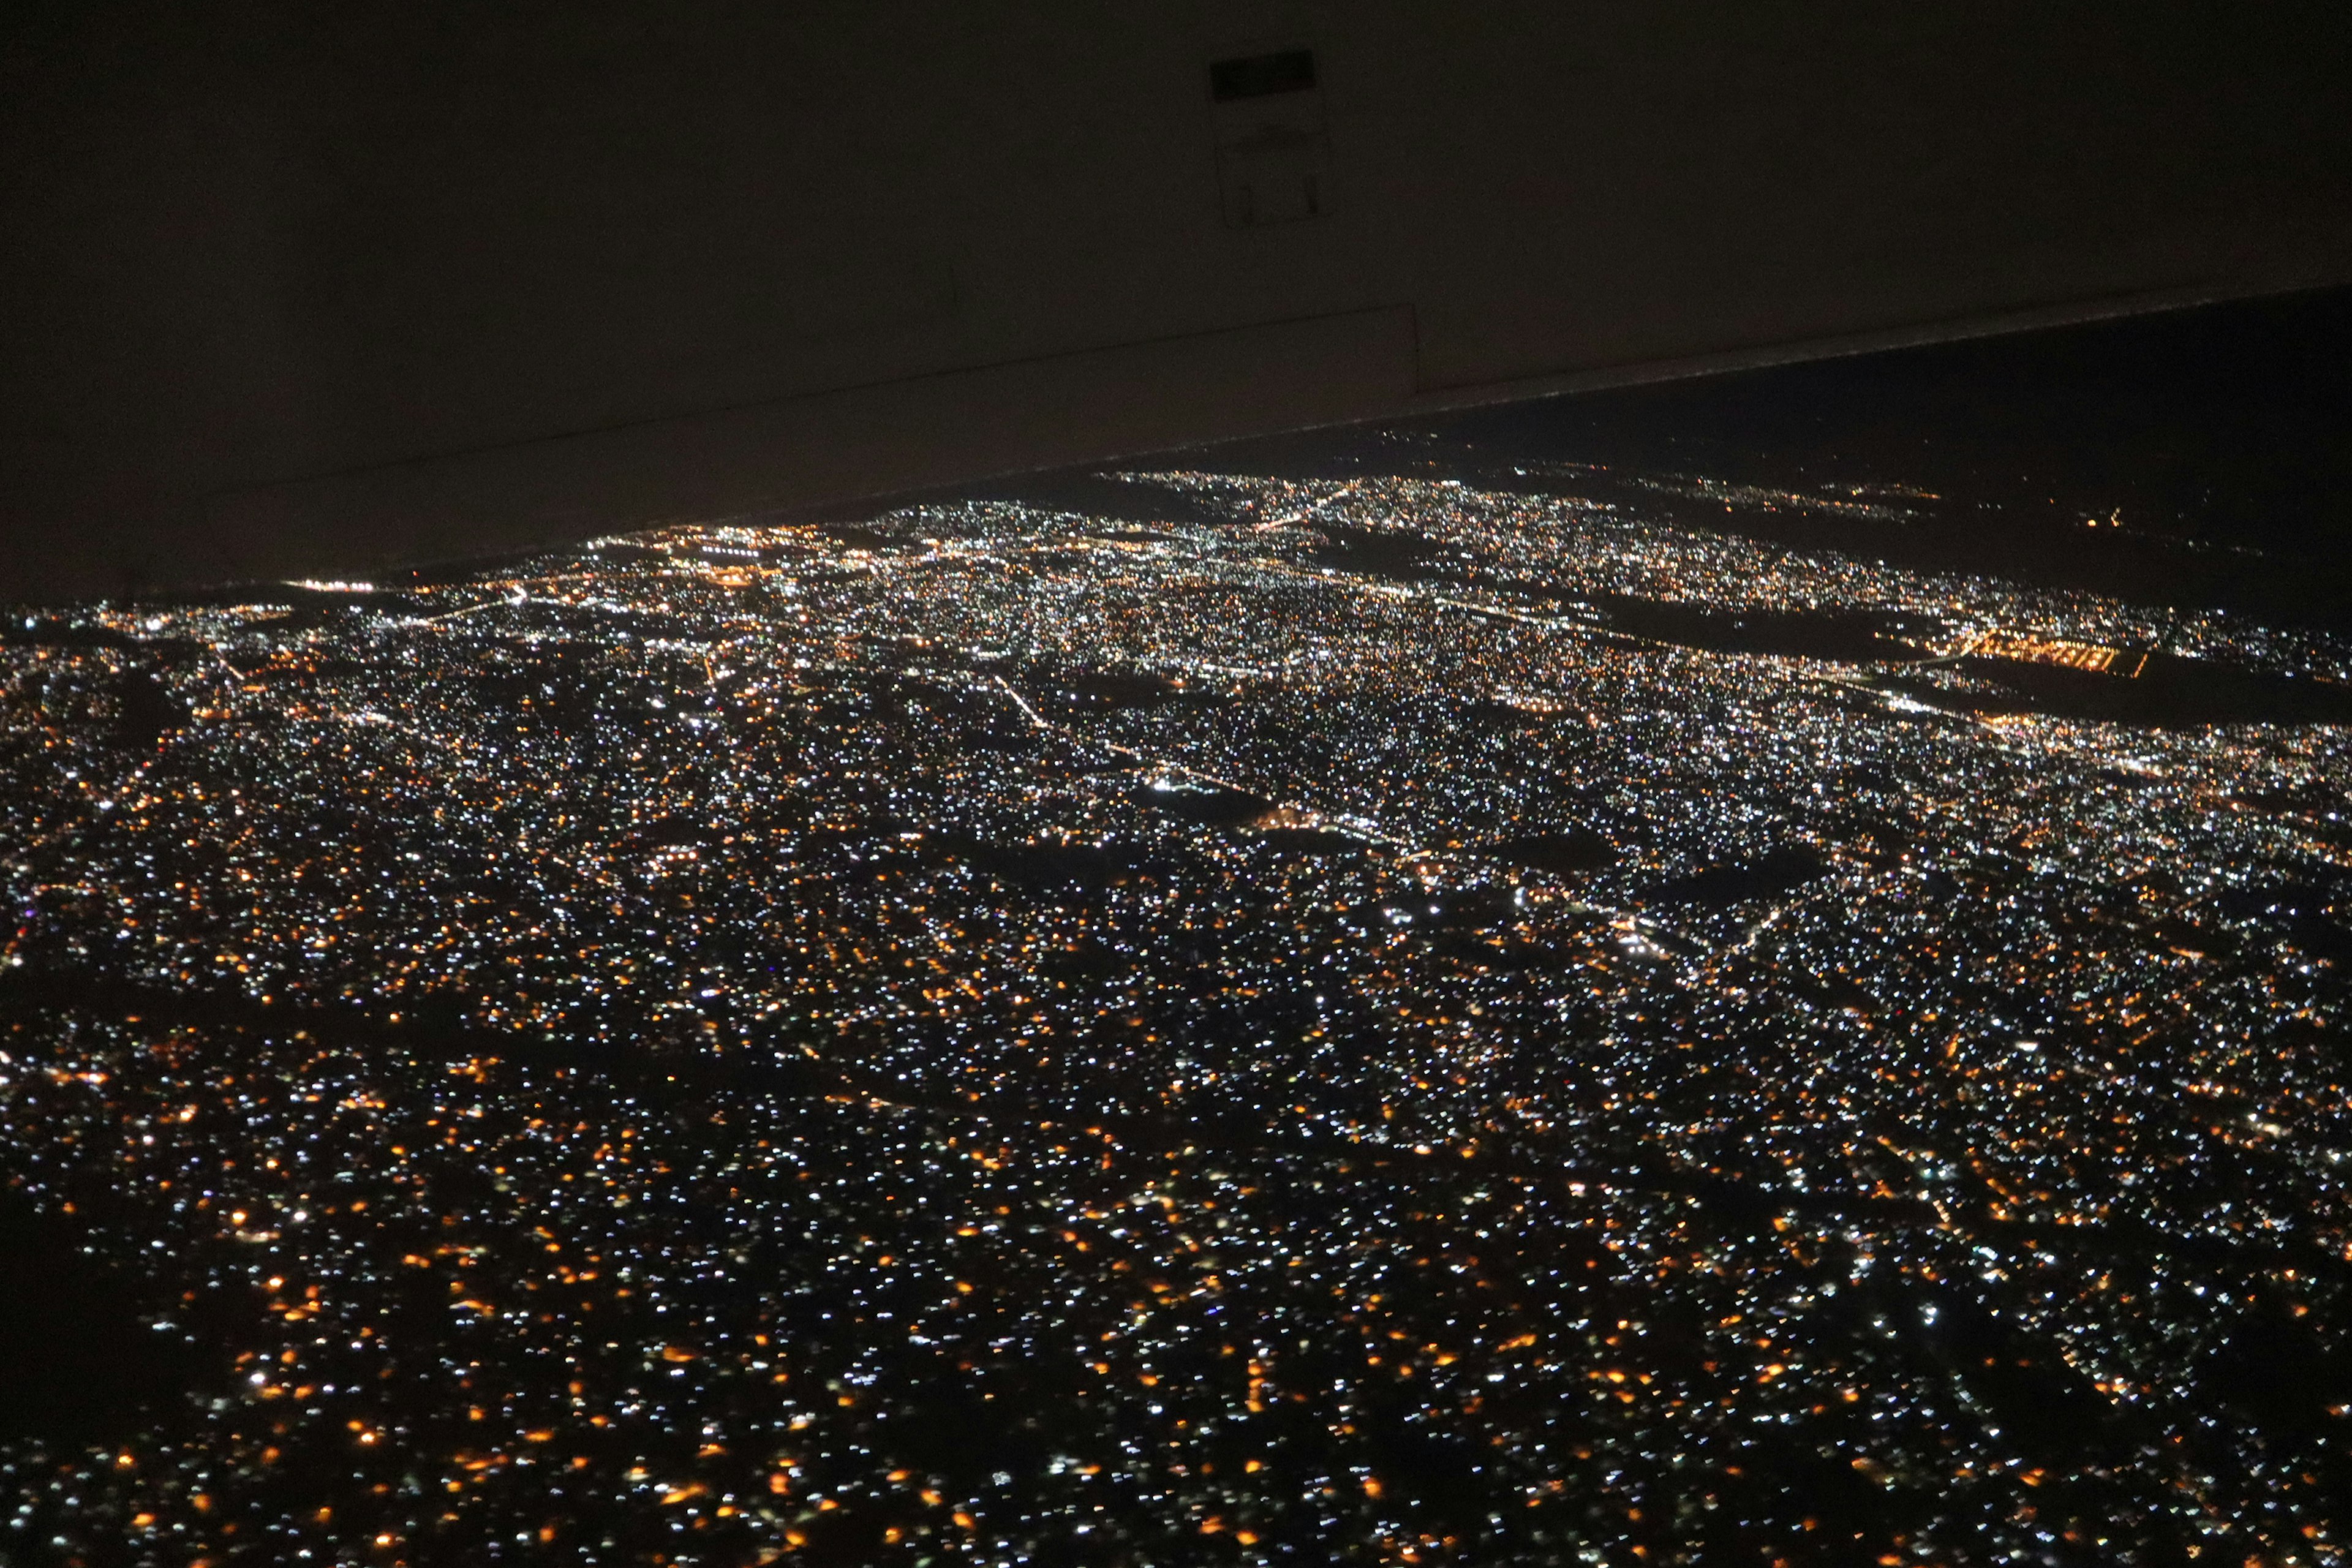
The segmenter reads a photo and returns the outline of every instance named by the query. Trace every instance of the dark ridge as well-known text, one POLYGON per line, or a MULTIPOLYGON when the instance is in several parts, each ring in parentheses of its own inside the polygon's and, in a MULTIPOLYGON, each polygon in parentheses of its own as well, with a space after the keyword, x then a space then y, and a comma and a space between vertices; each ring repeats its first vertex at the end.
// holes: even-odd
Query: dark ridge
POLYGON ((2352 1362, 2306 1319, 2296 1318, 2274 1301, 2265 1300, 2245 1314, 2203 1356, 2193 1375, 2200 1398, 2241 1422, 2255 1422, 2265 1435, 2300 1447, 2329 1444, 2336 1423, 2332 1412, 2352 1401, 2352 1362))
POLYGON ((72 1222, 46 1211, 21 1191, 0 1186, 0 1439, 75 1446, 124 1441, 150 1428, 158 1407, 184 1397, 198 1380, 201 1359, 178 1332, 152 1328, 138 1281, 79 1251, 72 1222))
POLYGON ((1355 528, 1318 520, 1315 526, 1330 542, 1307 552, 1311 561, 1340 570, 1410 582, 1447 577, 1455 564, 1445 557, 1437 543, 1418 533, 1401 530, 1372 530, 1355 528))
POLYGON ((1097 891, 1129 880, 1140 868, 1132 852, 1117 846, 1040 843, 1004 845, 978 840, 948 838, 925 848, 943 859, 961 861, 1010 887, 1034 891, 1097 891))
POLYGON ((190 639, 176 637, 136 637, 107 626, 73 623, 47 617, 0 617, 0 646, 46 647, 78 650, 104 648, 132 652, 166 665, 184 662, 197 656, 201 646, 190 639))
POLYGON ((1013 500, 1039 509, 1071 512, 1091 519, 1147 526, 1168 523, 1210 525, 1229 521, 1227 511, 1202 502, 1184 491, 1148 481, 1130 480, 1092 471, 1067 471, 1020 479, 1017 489, 984 487, 978 493, 986 498, 1013 500))
POLYGON ((2315 918, 2341 913, 2352 914, 2352 885, 2295 878, 2227 889, 2214 899, 2215 909, 2224 917, 2234 920, 2315 918))
MULTIPOLYGON (((2352 889, 2343 883, 2325 884, 2301 879, 2226 890, 2214 900, 2214 912, 2225 921, 2266 925, 2311 957, 2341 964, 2352 961, 2352 889)), ((2202 934, 2188 945, 2209 948, 2215 943, 2202 934)))
POLYGON ((1229 789, 1188 787, 1172 789, 1148 787, 1139 792, 1141 801, 1188 822, 1213 826, 1234 826, 1248 823, 1266 814, 1272 807, 1265 798, 1247 792, 1229 789))
POLYGON ((1035 751, 1041 743, 1040 733, 1033 729, 1007 727, 999 728, 965 728, 957 731, 955 743, 961 750, 1013 753, 1035 751))
POLYGON ((1716 865, 1654 887, 1645 894, 1649 901, 1664 904, 1691 904, 1719 907, 1772 897, 1790 890, 1822 875, 1828 868, 1820 858, 1808 849, 1791 847, 1774 850, 1753 860, 1716 865))
POLYGON ((544 559, 551 553, 548 549, 540 548, 480 555, 413 566, 390 575, 387 581, 404 587, 423 587, 456 584, 479 576, 544 559))
POLYGON ((1466 725, 1496 731, 1522 732, 1554 725, 1564 720, 1580 720, 1581 714, 1570 711, 1541 711, 1503 700, 1489 698, 1474 701, 1461 711, 1466 725))
POLYGON ((1615 850, 1611 842, 1601 835, 1580 826, 1556 831, 1506 838, 1483 847, 1482 853, 1510 865, 1558 874, 1570 874, 1600 870, 1614 861, 1615 850))
POLYGON ((10 617, 0 623, 0 644, 70 648, 143 649, 148 644, 109 626, 75 624, 52 618, 10 617))
POLYGON ((1059 673, 1050 677, 1055 695, 1097 709, 1156 708, 1185 698, 1185 691, 1168 678, 1152 673, 1118 670, 1077 670, 1059 673))
POLYGON ((1717 652, 1806 658, 1855 664, 1917 659, 1926 657, 1919 644, 1940 632, 1940 625, 1927 618, 1870 612, 1777 611, 1719 608, 1611 595, 1602 600, 1617 629, 1654 640, 1717 652))
POLYGON ((2160 654, 2152 656, 2137 678, 2003 659, 1963 659, 1958 668, 2003 688, 2000 691, 1956 693, 1936 688, 1912 687, 1927 700, 1984 713, 2031 712, 2154 729, 2243 723, 2341 723, 2352 721, 2352 688, 2334 681, 2160 654))
POLYGON ((1472 889, 1439 895, 1398 897, 1383 907, 1383 914, 1421 936, 1489 931, 1517 924, 1523 918, 1514 892, 1507 889, 1472 889))
POLYGON ((120 742, 134 750, 151 750, 168 733, 184 728, 191 721, 191 710, 152 672, 140 668, 125 673, 118 698, 117 736, 120 742))
POLYGON ((867 1092, 869 1088, 806 1058, 781 1052, 736 1055, 720 1061, 698 1048, 683 1050, 652 1037, 625 1045, 578 1042, 476 1026, 467 1021, 464 998, 453 993, 410 1001, 394 1022, 358 1005, 260 1000, 226 991, 194 991, 116 979, 80 971, 23 968, 0 972, 0 1018, 35 1015, 49 1007, 139 1015, 149 1020, 288 1034, 307 1030, 325 1042, 390 1048, 425 1062, 500 1059, 530 1068, 583 1070, 639 1091, 657 1092, 664 1084, 722 1081, 752 1085, 770 1092, 867 1092))
POLYGON ((1270 827, 1259 831, 1258 837, 1271 848, 1290 854, 1334 856, 1361 856, 1368 851, 1363 842, 1347 835, 1325 829, 1307 827, 1270 827))
POLYGON ((818 523, 816 531, 823 536, 853 548, 873 550, 887 548, 904 542, 865 524, 845 522, 818 523))
POLYGON ((710 822, 673 814, 640 826, 633 837, 639 845, 648 847, 698 847, 714 842, 718 836, 710 822))
MULTIPOLYGON (((412 603, 406 594, 394 588, 352 591, 316 588, 291 582, 250 581, 175 591, 168 595, 142 595, 141 605, 165 608, 231 607, 251 605, 285 605, 299 610, 328 610, 348 607, 396 608, 412 603)), ((404 575, 402 586, 409 584, 404 575)))

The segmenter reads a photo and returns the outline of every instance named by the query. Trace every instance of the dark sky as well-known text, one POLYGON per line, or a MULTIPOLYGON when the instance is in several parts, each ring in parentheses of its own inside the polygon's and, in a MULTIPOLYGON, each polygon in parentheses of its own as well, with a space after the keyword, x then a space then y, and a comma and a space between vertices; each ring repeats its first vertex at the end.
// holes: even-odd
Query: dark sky
POLYGON ((2352 290, 2336 289, 1520 405, 1456 420, 1454 430, 1473 440, 1584 447, 1656 463, 1682 455, 1727 477, 1840 479, 1846 470, 2006 500, 2054 497, 2061 507, 2149 514, 2144 521, 2269 547, 2352 549, 2352 290))
MULTIPOLYGON (((1875 551, 1918 564, 2008 572, 2037 581, 2352 628, 2352 290, 2337 289, 1490 408, 1389 432, 1333 433, 1225 448, 1219 457, 1251 467, 1411 468, 1433 463, 1488 478, 1519 461, 1576 461, 1810 490, 1830 483, 1899 483, 1941 493, 1948 500, 1913 529, 1843 536, 1823 525, 1801 542, 1875 551), (2082 519, 2120 509, 2123 529, 2086 530, 2082 519)), ((1716 513, 1692 521, 1746 527, 1768 521, 1716 513)))

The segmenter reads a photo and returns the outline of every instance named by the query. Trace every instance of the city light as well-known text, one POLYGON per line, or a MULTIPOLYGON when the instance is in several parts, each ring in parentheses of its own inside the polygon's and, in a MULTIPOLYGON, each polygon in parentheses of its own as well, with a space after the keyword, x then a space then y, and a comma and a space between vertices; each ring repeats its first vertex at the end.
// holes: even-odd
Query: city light
POLYGON ((2352 1441, 2352 1062, 2343 1045, 2352 925, 2352 732, 2324 706, 2148 720, 2137 708, 2210 668, 2276 704, 2334 701, 2352 652, 2327 636, 1701 529, 1639 498, 1897 527, 1927 492, 1854 486, 1808 495, 1668 476, 1605 492, 1567 468, 1526 483, 1126 472, 1117 518, 1003 500, 929 503, 848 525, 669 527, 426 586, 309 584, 345 598, 27 611, 1 644, 0 1181, 142 1280, 158 1330, 197 1345, 199 1371, 119 1439, 0 1442, 0 1552, 107 1562, 1441 1563, 2343 1561, 2352 1441))

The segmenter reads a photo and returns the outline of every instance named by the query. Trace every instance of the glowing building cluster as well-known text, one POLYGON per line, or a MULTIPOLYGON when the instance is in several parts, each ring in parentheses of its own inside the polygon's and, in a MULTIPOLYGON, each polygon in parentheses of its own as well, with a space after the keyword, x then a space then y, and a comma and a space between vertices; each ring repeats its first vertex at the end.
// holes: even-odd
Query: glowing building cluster
MULTIPOLYGON (((1298 481, 1183 471, 1121 476, 1115 518, 1003 500, 921 506, 851 527, 677 527, 422 587, 324 583, 238 605, 22 611, 0 645, 0 1180, 133 1271, 202 1371, 121 1442, 0 1447, 0 1551, 121 1563, 1090 1563, 2344 1562, 2352 1397, 2352 1064, 2342 1046, 2352 933, 2352 743, 2333 712, 2352 653, 2326 637, 1678 527, 1633 503, 1401 478, 1298 481), (2021 648, 2126 650, 2138 679, 2021 648)), ((1920 493, 1870 486, 1814 499, 1676 478, 1660 494, 1895 525, 1920 493)))

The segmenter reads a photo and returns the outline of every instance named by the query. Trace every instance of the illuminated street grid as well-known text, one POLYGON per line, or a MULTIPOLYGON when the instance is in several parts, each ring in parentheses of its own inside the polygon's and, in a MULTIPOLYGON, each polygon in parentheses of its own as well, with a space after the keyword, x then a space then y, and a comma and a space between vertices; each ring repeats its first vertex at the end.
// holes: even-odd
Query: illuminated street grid
POLYGON ((978 501, 898 511, 861 528, 681 527, 434 586, 175 609, 25 611, 0 651, 7 934, 0 1171, 141 1275, 167 1322, 227 1322, 236 1341, 143 1439, 90 1450, 27 1440, 0 1453, 0 1552, 127 1563, 997 1563, 2344 1562, 2352 1475, 2346 1005, 2352 756, 2341 724, 2276 721, 2138 727, 1996 702, 2000 669, 1962 655, 1992 630, 2244 668, 2307 691, 2347 679, 2347 648, 2322 637, 1691 531, 1617 506, 1395 479, 1302 483, 1183 473, 1127 476, 1119 520, 978 501), (1699 646, 1746 616, 1876 639, 1874 658, 1699 646))

